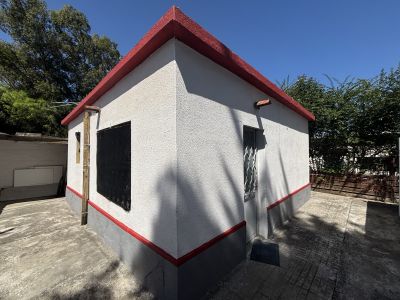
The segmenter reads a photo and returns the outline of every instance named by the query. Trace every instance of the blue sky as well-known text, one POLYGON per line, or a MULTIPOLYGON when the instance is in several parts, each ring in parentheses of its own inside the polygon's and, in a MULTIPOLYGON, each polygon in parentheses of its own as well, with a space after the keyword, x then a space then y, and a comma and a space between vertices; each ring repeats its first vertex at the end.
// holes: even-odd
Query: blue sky
POLYGON ((302 73, 325 81, 324 73, 341 80, 348 76, 359 78, 369 78, 377 75, 382 68, 389 69, 400 64, 400 0, 383 0, 379 1, 369 0, 321 0, 225 1, 130 1, 126 0, 98 1, 82 0, 78 1, 58 0, 50 0, 47 5, 51 9, 58 9, 67 3, 86 13, 92 28, 92 32, 107 36, 117 43, 121 54, 125 55, 162 15, 174 4, 178 6, 187 14, 273 82, 281 81, 288 76, 292 80, 302 73))

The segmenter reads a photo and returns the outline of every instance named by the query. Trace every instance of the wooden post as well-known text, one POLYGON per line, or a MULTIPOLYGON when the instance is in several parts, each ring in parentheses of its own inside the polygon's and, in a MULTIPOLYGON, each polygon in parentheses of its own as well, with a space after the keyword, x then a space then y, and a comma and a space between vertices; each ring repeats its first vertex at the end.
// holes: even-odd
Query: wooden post
POLYGON ((84 111, 83 125, 84 129, 83 130, 83 174, 83 191, 82 206, 81 221, 81 225, 86 225, 87 223, 88 210, 89 188, 89 175, 90 153, 90 115, 89 111, 84 111))

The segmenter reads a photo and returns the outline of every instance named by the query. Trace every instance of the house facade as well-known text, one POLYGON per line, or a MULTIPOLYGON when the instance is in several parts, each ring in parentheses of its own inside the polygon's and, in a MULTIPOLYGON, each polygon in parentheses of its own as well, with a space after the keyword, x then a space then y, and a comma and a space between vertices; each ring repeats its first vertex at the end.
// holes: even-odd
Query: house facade
POLYGON ((287 219, 308 200, 310 191, 308 160, 308 123, 314 116, 246 63, 174 6, 166 13, 131 51, 63 121, 68 127, 68 158, 67 201, 75 212, 81 212, 83 188, 83 162, 82 139, 84 132, 83 112, 90 106, 96 106, 98 110, 90 113, 89 132, 90 139, 88 189, 89 204, 87 222, 116 252, 142 283, 160 298, 171 299, 199 298, 246 257, 246 244, 257 236, 267 237, 275 227, 287 219), (254 104, 265 99, 272 105, 258 107, 254 104))

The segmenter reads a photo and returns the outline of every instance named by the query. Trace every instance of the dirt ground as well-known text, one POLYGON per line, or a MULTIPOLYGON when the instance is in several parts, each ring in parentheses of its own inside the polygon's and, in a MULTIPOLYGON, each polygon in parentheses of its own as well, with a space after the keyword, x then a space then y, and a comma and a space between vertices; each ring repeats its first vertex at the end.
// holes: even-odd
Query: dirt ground
MULTIPOLYGON (((280 267, 248 260, 243 262, 212 291, 205 297, 213 299, 400 299, 400 219, 397 206, 364 201, 359 199, 313 192, 312 197, 300 210, 294 219, 278 230, 268 241, 279 244, 280 267)), ((45 200, 26 201, 18 203, 0 203, 0 299, 151 299, 152 295, 141 289, 127 269, 95 233, 79 224, 79 219, 73 215, 63 197, 45 200)))

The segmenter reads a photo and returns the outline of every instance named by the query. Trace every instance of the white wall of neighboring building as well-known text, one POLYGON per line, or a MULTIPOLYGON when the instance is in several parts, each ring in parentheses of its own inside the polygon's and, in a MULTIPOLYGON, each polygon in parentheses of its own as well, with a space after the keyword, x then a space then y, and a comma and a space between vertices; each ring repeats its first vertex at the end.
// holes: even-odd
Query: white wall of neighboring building
POLYGON ((57 194, 59 181, 66 166, 67 156, 67 144, 29 141, 0 140, 0 201, 14 200, 39 197, 50 196, 57 194))
POLYGON ((43 166, 66 166, 67 152, 67 146, 64 144, 56 144, 40 142, 4 140, 0 140, 0 188, 14 187, 13 177, 14 179, 14 170, 19 169, 25 169, 43 166))
MULTIPOLYGON (((101 108, 100 115, 92 114, 90 121, 91 132, 90 171, 90 194, 89 199, 111 215, 123 223, 172 255, 177 256, 176 219, 176 103, 175 87, 176 70, 174 41, 170 40, 120 81, 94 104, 101 108), (97 192, 96 149, 97 131, 131 120, 131 209, 129 213, 97 192)), ((79 165, 75 164, 75 131, 82 131, 82 113, 81 116, 69 124, 69 160, 68 185, 81 193, 82 189, 82 158, 79 165)), ((83 132, 80 139, 83 146, 83 132)))
POLYGON ((267 233, 267 206, 303 186, 309 182, 308 153, 308 121, 273 98, 271 105, 256 111, 253 105, 256 101, 267 98, 271 98, 229 71, 180 42, 176 40, 177 82, 177 113, 178 189, 178 256, 183 255, 231 227, 244 220, 244 203, 243 146, 242 137, 243 126, 248 126, 264 130, 265 148, 258 152, 259 186, 259 230, 262 235, 267 233))

